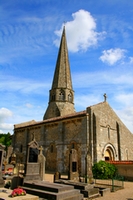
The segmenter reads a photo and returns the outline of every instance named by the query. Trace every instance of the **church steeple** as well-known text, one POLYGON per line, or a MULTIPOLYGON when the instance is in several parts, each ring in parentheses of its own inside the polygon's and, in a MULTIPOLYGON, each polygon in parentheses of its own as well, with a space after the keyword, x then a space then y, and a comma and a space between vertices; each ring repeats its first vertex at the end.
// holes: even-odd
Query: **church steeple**
POLYGON ((61 39, 59 51, 57 59, 55 71, 53 80, 52 87, 49 93, 49 104, 47 109, 44 115, 43 120, 50 118, 56 117, 58 116, 62 116, 73 113, 75 112, 74 105, 74 92, 72 88, 72 84, 70 68, 69 62, 67 45, 66 38, 65 28, 64 26, 61 39))

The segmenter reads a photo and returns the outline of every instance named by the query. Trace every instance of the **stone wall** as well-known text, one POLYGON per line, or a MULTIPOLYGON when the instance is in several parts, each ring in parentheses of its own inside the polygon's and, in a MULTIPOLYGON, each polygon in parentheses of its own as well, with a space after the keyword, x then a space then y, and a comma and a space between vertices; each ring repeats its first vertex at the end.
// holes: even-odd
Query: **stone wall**
POLYGON ((86 151, 84 149, 86 145, 86 120, 83 118, 77 119, 79 118, 74 118, 76 119, 67 119, 51 125, 51 124, 45 126, 45 130, 44 135, 45 135, 44 146, 46 158, 46 170, 50 170, 62 172, 64 173, 69 171, 69 156, 71 148, 75 148, 76 149, 78 153, 78 157, 79 169, 81 172, 81 168, 84 169, 81 166, 81 158, 82 156, 85 158, 84 152, 86 151), (83 155, 81 156, 81 155, 83 151, 83 155))
POLYGON ((117 161, 119 162, 110 162, 113 164, 117 167, 118 171, 118 174, 124 177, 124 180, 133 181, 133 161, 119 161, 121 162, 117 161))
POLYGON ((26 159, 27 151, 27 143, 33 139, 33 132, 35 137, 35 138, 39 145, 43 147, 44 151, 44 155, 46 158, 46 170, 54 172, 57 171, 64 173, 67 173, 69 169, 69 156, 71 148, 75 148, 77 150, 78 154, 78 166, 79 170, 83 175, 85 172, 85 158, 87 153, 87 149, 86 122, 86 114, 84 111, 83 114, 70 117, 66 118, 60 117, 56 120, 51 120, 46 120, 42 122, 37 124, 37 123, 25 127, 21 127, 14 130, 14 142, 13 146, 15 151, 20 151, 22 145, 24 156, 23 162, 24 161, 25 163, 26 159))
POLYGON ((126 127, 116 114, 112 109, 107 102, 103 102, 96 105, 87 108, 88 113, 92 112, 94 116, 96 121, 94 125, 96 126, 96 131, 93 130, 93 137, 96 138, 95 141, 96 142, 95 146, 97 154, 96 157, 97 157, 94 161, 96 162, 100 160, 104 160, 104 148, 105 150, 107 146, 109 146, 113 149, 114 153, 114 159, 117 160, 125 160, 130 159, 128 160, 133 160, 133 135, 126 127))

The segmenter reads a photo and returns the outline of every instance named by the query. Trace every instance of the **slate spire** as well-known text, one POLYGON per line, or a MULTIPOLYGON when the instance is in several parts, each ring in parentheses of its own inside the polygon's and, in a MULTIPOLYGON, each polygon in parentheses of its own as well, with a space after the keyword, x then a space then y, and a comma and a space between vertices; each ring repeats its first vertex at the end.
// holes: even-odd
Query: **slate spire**
POLYGON ((67 42, 66 41, 65 27, 64 27, 61 40, 60 45, 59 51, 57 59, 55 71, 53 80, 52 89, 59 88, 67 88, 72 89, 72 85, 70 69, 68 54, 67 42))
POLYGON ((59 116, 62 116, 73 113, 75 112, 74 105, 74 92, 72 88, 72 84, 70 68, 69 60, 68 55, 68 51, 66 37, 65 28, 64 26, 58 54, 53 81, 52 86, 52 87, 49 93, 49 104, 47 109, 44 115, 43 120, 59 116))

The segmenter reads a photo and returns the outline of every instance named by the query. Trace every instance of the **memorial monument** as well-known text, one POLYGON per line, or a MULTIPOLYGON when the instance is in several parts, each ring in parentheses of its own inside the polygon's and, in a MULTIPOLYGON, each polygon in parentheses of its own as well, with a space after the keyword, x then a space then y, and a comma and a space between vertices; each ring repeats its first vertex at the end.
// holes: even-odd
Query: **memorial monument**
POLYGON ((39 148, 40 152, 38 156, 38 162, 40 165, 39 173, 42 181, 46 180, 45 179, 45 164, 46 160, 42 152, 43 150, 42 146, 39 148))
POLYGON ((69 164, 69 172, 68 179, 71 180, 75 181, 79 181, 78 165, 78 159, 77 150, 75 149, 71 149, 70 153, 69 164))
POLYGON ((40 163, 38 161, 39 150, 39 146, 35 139, 35 136, 32 141, 28 144, 28 152, 27 157, 26 170, 25 174, 24 181, 29 180, 41 180, 40 171, 40 163))

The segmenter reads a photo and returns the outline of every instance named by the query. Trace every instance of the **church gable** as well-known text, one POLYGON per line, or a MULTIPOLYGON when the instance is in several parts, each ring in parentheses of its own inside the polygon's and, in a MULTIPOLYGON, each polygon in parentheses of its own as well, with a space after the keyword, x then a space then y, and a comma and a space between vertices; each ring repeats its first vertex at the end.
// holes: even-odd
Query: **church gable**
MULTIPOLYGON (((105 101, 106 102, 102 102, 98 104, 91 106, 87 108, 88 112, 90 109, 92 113, 93 112, 95 115, 95 116, 99 118, 99 122, 101 126, 108 127, 112 127, 112 129, 116 129, 116 123, 117 123, 123 127, 124 129, 128 129, 127 128, 117 115, 107 102, 105 101)), ((129 129, 128 131, 130 132, 129 129)))
POLYGON ((91 119, 93 119, 92 124, 93 122, 93 130, 90 130, 93 132, 93 136, 94 142, 96 146, 97 158, 98 160, 103 159, 108 155, 112 153, 109 152, 113 152, 112 155, 114 156, 109 156, 114 160, 127 160, 127 153, 128 151, 128 158, 130 157, 131 159, 132 155, 132 152, 131 147, 133 143, 133 135, 126 127, 107 102, 105 102, 107 101, 103 102, 87 108, 87 112, 89 112, 91 119), (126 153, 125 149, 128 149, 126 153))

